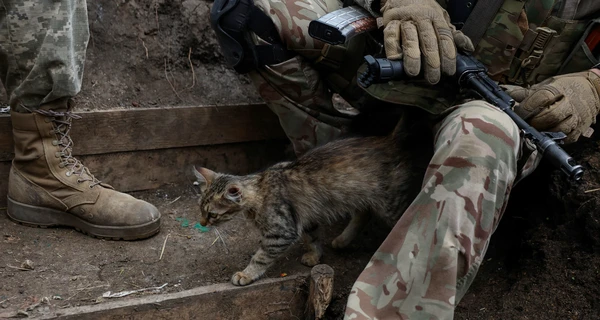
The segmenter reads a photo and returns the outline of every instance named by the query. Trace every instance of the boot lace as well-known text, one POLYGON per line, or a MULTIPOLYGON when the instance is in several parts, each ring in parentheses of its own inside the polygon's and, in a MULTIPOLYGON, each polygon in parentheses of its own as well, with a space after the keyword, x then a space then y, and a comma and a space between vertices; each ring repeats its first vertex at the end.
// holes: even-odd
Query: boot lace
POLYGON ((69 134, 70 132, 72 119, 79 119, 82 117, 69 111, 59 112, 52 110, 33 110, 36 112, 47 117, 51 117, 55 127, 54 132, 57 136, 58 144, 61 148, 60 153, 61 165, 68 168, 67 175, 75 174, 79 176, 77 180, 78 183, 82 183, 86 181, 91 181, 90 188, 100 184, 102 182, 94 177, 91 173, 88 168, 84 166, 82 162, 72 156, 72 152, 73 142, 69 134))

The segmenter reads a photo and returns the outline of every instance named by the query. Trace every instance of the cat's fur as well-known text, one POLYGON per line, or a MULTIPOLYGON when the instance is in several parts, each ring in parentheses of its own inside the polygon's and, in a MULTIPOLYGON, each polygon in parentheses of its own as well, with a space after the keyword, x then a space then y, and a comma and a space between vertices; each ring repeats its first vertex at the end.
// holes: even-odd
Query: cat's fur
POLYGON ((279 163, 261 172, 244 176, 237 176, 214 172, 205 168, 193 169, 201 190, 200 208, 201 212, 200 222, 203 226, 212 225, 229 220, 240 213, 253 220, 262 235, 260 247, 244 270, 233 275, 232 282, 236 285, 247 285, 258 279, 279 256, 302 237, 309 250, 302 257, 302 263, 310 267, 318 264, 322 254, 322 249, 318 239, 317 231, 320 224, 331 224, 340 219, 351 216, 351 220, 343 232, 332 241, 333 248, 344 248, 358 234, 372 215, 376 215, 393 226, 417 194, 431 153, 432 142, 430 128, 426 128, 410 120, 401 121, 390 135, 381 137, 366 137, 341 139, 313 149, 294 161, 279 163))

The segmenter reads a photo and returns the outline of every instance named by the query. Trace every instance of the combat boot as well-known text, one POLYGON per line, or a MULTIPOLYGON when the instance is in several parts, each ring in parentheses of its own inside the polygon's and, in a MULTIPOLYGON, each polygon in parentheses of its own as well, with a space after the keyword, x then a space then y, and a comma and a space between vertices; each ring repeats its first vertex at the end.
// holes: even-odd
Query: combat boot
POLYGON ((96 237, 117 240, 131 240, 147 238, 159 232, 160 226, 160 214, 157 208, 151 204, 115 190, 109 185, 101 182, 77 159, 72 156, 73 142, 69 135, 72 119, 80 118, 65 107, 61 109, 46 108, 27 113, 18 113, 11 110, 11 117, 15 146, 15 154, 9 176, 8 199, 7 213, 10 218, 22 224, 42 227, 59 226, 72 227, 86 234, 96 237))

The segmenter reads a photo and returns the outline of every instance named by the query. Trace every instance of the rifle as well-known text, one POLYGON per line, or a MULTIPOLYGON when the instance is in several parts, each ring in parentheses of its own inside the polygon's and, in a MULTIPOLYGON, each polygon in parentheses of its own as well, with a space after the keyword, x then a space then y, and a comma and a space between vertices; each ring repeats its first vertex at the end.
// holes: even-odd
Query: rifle
MULTIPOLYGON (((524 138, 531 140, 544 157, 571 179, 580 180, 583 174, 583 169, 580 165, 576 165, 572 157, 561 148, 556 141, 560 141, 567 136, 561 132, 547 132, 541 133, 531 126, 514 112, 512 108, 515 102, 501 87, 488 77, 486 67, 471 54, 457 52, 456 72, 452 79, 459 88, 467 88, 472 90, 489 103, 497 107, 508 115, 522 131, 524 138)), ((311 21, 309 25, 309 36, 328 43, 329 39, 335 39, 335 44, 346 43, 354 36, 365 31, 364 28, 358 31, 348 31, 352 26, 352 22, 358 19, 355 15, 364 21, 366 15, 375 20, 366 10, 356 6, 351 6, 340 9, 327 14, 316 20, 311 21), (341 24, 339 20, 349 21, 351 23, 341 24), (345 19, 334 19, 340 15, 345 19), (329 23, 335 20, 335 24, 329 23)), ((358 78, 358 84, 367 89, 371 84, 382 83, 397 80, 407 79, 403 69, 402 61, 391 60, 384 58, 378 58, 368 55, 364 57, 367 68, 358 78)), ((374 23, 364 23, 360 25, 377 25, 374 23)), ((376 30, 376 26, 368 31, 376 30)))

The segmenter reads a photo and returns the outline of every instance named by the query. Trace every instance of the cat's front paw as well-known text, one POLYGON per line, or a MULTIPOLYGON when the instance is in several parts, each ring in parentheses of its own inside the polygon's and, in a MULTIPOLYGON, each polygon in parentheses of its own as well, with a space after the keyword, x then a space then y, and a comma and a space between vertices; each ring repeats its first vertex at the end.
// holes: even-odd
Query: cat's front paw
POLYGON ((308 252, 304 254, 301 259, 301 263, 306 266, 311 267, 315 266, 315 265, 319 264, 320 256, 320 255, 314 252, 308 252))
POLYGON ((246 274, 242 272, 236 272, 232 277, 232 279, 231 280, 234 285, 240 286, 244 286, 249 284, 253 282, 254 281, 251 277, 246 274))

